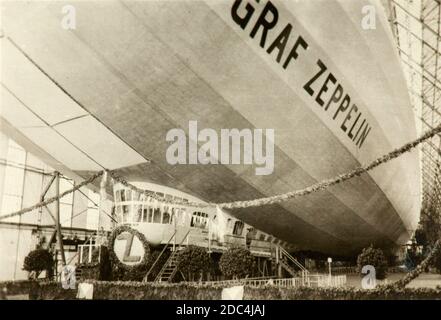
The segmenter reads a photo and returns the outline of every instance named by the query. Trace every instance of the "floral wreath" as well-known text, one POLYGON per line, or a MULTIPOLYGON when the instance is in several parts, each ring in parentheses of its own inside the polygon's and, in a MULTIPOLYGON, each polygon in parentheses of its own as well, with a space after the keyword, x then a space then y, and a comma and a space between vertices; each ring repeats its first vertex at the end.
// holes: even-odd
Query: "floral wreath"
POLYGON ((125 270, 130 271, 135 270, 142 266, 146 266, 148 264, 150 249, 149 243, 143 234, 127 225, 121 225, 112 230, 109 239, 109 255, 112 263, 125 270), (115 253, 114 248, 114 244, 117 236, 124 232, 127 232, 133 235, 138 237, 142 244, 144 249, 144 255, 142 260, 138 263, 133 265, 129 265, 122 263, 115 253))

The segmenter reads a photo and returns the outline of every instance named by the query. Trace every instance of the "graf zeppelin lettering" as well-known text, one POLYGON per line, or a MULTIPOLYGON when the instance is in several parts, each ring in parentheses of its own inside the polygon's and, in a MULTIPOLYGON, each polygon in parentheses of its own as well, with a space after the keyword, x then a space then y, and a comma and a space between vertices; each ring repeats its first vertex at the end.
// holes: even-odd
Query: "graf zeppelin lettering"
MULTIPOLYGON (((288 72, 291 65, 303 54, 308 50, 310 44, 300 35, 294 35, 293 24, 287 23, 281 31, 277 33, 273 30, 279 22, 279 11, 270 0, 264 4, 260 0, 250 1, 236 0, 233 4, 231 10, 231 16, 234 22, 247 32, 251 38, 256 40, 259 45, 271 56, 275 58, 275 62, 279 64, 284 71, 288 72), (256 23, 249 23, 252 19, 256 23)), ((354 144, 360 149, 371 131, 371 126, 362 112, 341 83, 322 59, 318 59, 309 80, 301 86, 311 98, 311 102, 324 110, 354 144)))

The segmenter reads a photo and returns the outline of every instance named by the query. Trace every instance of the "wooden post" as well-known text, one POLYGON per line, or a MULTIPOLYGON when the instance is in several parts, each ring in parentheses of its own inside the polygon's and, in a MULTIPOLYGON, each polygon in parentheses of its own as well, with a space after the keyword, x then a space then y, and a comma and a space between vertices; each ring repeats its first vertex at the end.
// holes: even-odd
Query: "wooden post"
MULTIPOLYGON (((101 219, 103 208, 104 202, 106 199, 106 195, 107 171, 104 171, 100 184, 100 198, 98 206, 98 212, 97 233, 97 241, 94 241, 96 245, 98 240, 99 241, 98 245, 102 245, 102 238, 105 234, 101 234, 100 225, 101 227, 101 219)), ((131 207, 132 215, 132 220, 133 222, 134 206, 133 201, 131 207)), ((134 194, 132 192, 132 200, 133 198, 134 194)))
POLYGON ((276 257, 277 271, 277 275, 280 279, 282 276, 282 267, 280 262, 281 258, 281 254, 280 249, 278 245, 276 245, 276 257))
MULTIPOLYGON (((66 265, 66 261, 64 252, 64 248, 62 238, 61 226, 60 221, 60 198, 58 198, 56 202, 56 224, 58 239, 58 245, 61 253, 62 263, 64 267, 66 265)), ((56 196, 60 196, 60 176, 59 172, 56 172, 56 196)))
POLYGON ((177 221, 175 214, 176 213, 175 210, 171 209, 172 215, 171 213, 171 217, 173 217, 174 232, 173 245, 173 253, 176 249, 176 242, 177 232, 177 228, 176 219, 177 221))
POLYGON ((88 259, 88 263, 92 263, 92 253, 93 247, 91 241, 89 244, 88 259))
MULTIPOLYGON (((54 174, 51 179, 47 184, 45 187, 45 188, 40 196, 40 200, 42 203, 45 199, 45 197, 52 184, 56 178, 56 175, 54 174)), ((47 249, 51 251, 51 245, 57 234, 56 225, 54 225, 55 228, 53 233, 47 244, 47 249)), ((52 218, 53 219, 55 224, 56 224, 56 222, 55 218, 47 206, 44 206, 48 213, 52 218)), ((39 210, 39 224, 41 221, 41 216, 43 211, 43 207, 40 207, 39 210)))

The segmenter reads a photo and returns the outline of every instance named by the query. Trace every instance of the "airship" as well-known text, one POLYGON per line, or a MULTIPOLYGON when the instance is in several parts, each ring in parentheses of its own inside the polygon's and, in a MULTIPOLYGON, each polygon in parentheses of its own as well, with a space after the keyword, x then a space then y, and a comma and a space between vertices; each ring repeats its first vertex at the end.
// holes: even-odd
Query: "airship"
MULTIPOLYGON (((369 162, 416 138, 416 125, 386 8, 378 1, 317 0, 311 1, 204 0, 200 1, 145 1, 3 2, 1 39, 2 51, 2 130, 30 148, 33 152, 68 176, 80 181, 103 169, 113 170, 126 179, 174 189, 206 202, 219 203, 262 198, 297 190, 344 173, 369 162), (256 146, 251 155, 247 153, 245 132, 261 132, 261 156, 273 151, 267 162, 270 169, 257 174, 263 165, 256 160, 256 146), (242 148, 234 162, 232 157, 222 161, 221 137, 223 130, 239 133, 236 145, 242 148), (167 139, 167 134, 178 130, 185 139, 180 160, 168 161, 167 152, 178 139, 167 139), (196 122, 200 131, 193 137, 190 126, 196 122), (193 153, 207 152, 203 161, 193 153), (209 139, 211 143, 208 152, 203 146, 209 139)), ((421 177, 418 151, 411 151, 360 176, 318 192, 276 204, 227 210, 230 215, 301 250, 308 250, 337 255, 352 255, 371 244, 384 248, 397 249, 408 241, 417 225, 421 203, 421 177)))

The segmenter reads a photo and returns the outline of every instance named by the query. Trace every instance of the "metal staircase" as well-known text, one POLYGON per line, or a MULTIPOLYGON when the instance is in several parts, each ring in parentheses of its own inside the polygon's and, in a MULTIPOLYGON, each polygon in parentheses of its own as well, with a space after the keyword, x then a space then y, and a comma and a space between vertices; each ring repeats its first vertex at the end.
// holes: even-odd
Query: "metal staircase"
POLYGON ((174 250, 171 254, 168 259, 164 264, 162 268, 158 274, 155 279, 155 282, 171 282, 171 281, 175 275, 178 269, 178 258, 177 254, 178 250, 174 250))
POLYGON ((299 261, 283 248, 280 246, 275 246, 275 256, 276 264, 278 265, 286 271, 293 277, 299 277, 299 270, 303 279, 308 279, 309 272, 299 261))
POLYGON ((77 282, 80 282, 82 279, 83 273, 82 275, 83 271, 83 268, 81 267, 76 267, 75 272, 75 278, 77 282))
MULTIPOLYGON (((155 278, 154 282, 171 282, 176 273, 178 269, 178 252, 185 247, 181 246, 187 238, 190 231, 189 229, 186 234, 178 245, 173 244, 170 255, 155 278)), ((171 244, 172 240, 176 240, 176 230, 172 236, 166 244, 161 252, 144 277, 143 282, 147 282, 149 276, 164 253, 171 244)))

